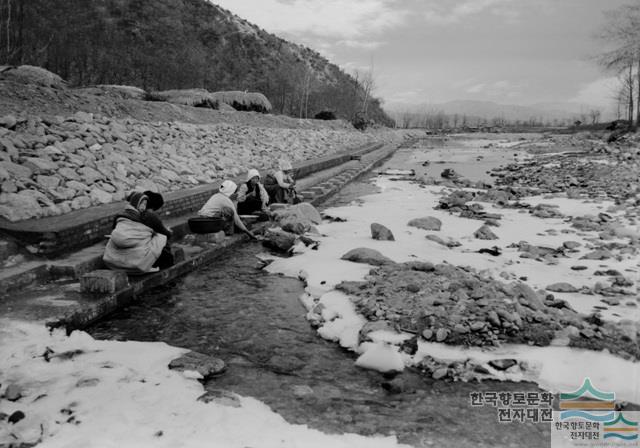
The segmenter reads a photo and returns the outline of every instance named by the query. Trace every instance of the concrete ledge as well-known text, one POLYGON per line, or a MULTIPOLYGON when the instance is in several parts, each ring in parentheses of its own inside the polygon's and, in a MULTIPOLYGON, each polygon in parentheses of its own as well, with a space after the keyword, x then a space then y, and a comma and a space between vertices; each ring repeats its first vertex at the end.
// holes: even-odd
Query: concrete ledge
MULTIPOLYGON (((71 212, 65 215, 27 220, 14 223, 0 217, 0 232, 9 235, 23 244, 32 246, 33 252, 46 257, 54 257, 89 246, 99 241, 110 232, 115 215, 124 208, 124 201, 71 212)), ((165 204, 162 209, 163 218, 187 215, 196 212, 217 189, 220 183, 216 183, 164 194, 165 204)), ((381 144, 375 143, 321 158, 294 164, 295 175, 299 178, 303 178, 315 172, 337 166, 349 161, 354 154, 365 154, 380 148, 381 144)), ((244 182, 244 177, 234 179, 239 182, 244 182)), ((179 233, 176 237, 182 237, 185 233, 179 233)))
MULTIPOLYGON (((107 293, 77 294, 70 300, 74 303, 63 307, 57 306, 48 308, 46 314, 40 313, 39 318, 47 322, 48 327, 64 327, 69 331, 84 328, 111 313, 140 299, 142 294, 154 288, 164 286, 168 283, 223 255, 231 247, 248 239, 243 233, 224 238, 214 237, 215 246, 192 252, 187 245, 183 249, 188 252, 189 259, 180 261, 179 251, 176 252, 176 264, 170 268, 156 273, 128 277, 128 284, 119 288, 117 286, 105 288, 116 292, 107 293)), ((331 187, 322 195, 312 199, 312 203, 317 205, 351 181, 363 175, 392 155, 397 148, 389 145, 367 154, 360 162, 349 162, 355 167, 344 170, 340 176, 332 175, 333 170, 313 176, 306 182, 310 187, 318 182, 331 187), (339 186, 333 181, 339 177, 344 180, 339 186)), ((50 271, 76 273, 82 270, 73 259, 75 254, 57 264, 57 268, 43 266, 48 277, 50 271)), ((84 253, 85 259, 80 260, 81 265, 86 267, 90 265, 91 261, 101 257, 101 245, 96 245, 96 254, 92 255, 88 250, 84 253)), ((182 226, 186 228, 186 217, 173 218, 172 229, 182 226)), ((34 306, 39 307, 35 299, 34 306)), ((176 249, 181 249, 178 243, 176 249)))
POLYGON ((245 235, 234 235, 215 247, 204 250, 192 258, 180 262, 168 269, 138 277, 129 277, 130 285, 114 293, 97 296, 91 303, 86 303, 71 310, 62 316, 48 321, 46 326, 53 328, 65 327, 68 332, 86 327, 109 314, 138 300, 141 294, 153 288, 162 286, 171 281, 190 272, 220 256, 221 252, 238 243, 247 239, 245 235))

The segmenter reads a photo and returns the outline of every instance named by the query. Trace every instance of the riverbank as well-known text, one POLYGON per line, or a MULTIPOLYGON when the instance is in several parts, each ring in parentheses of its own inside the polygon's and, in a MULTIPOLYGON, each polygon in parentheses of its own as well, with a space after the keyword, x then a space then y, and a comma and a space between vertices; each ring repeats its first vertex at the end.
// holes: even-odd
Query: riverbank
MULTIPOLYGON (((614 223, 628 230, 634 226, 626 212, 616 213, 609 202, 525 195, 517 197, 521 203, 530 202, 531 207, 514 207, 514 201, 486 200, 485 172, 479 178, 441 180, 440 174, 454 158, 456 164, 473 163, 478 157, 502 159, 511 142, 498 135, 499 146, 493 150, 469 138, 461 154, 441 147, 434 158, 432 142, 403 150, 379 171, 387 173, 348 187, 338 195, 314 238, 320 242, 317 248, 287 259, 262 256, 274 260, 266 269, 306 281, 303 300, 320 335, 356 351, 358 367, 387 371, 389 381, 370 382, 364 396, 399 398, 380 407, 368 398, 352 402, 343 400, 351 391, 333 387, 315 389, 302 381, 281 393, 296 396, 300 407, 319 402, 334 425, 376 437, 364 438, 351 434, 328 436, 299 425, 288 425, 253 401, 228 392, 234 381, 231 377, 224 391, 217 390, 215 381, 208 383, 207 410, 194 400, 205 391, 195 380, 197 372, 171 373, 159 365, 169 360, 172 347, 125 342, 113 345, 114 351, 78 332, 69 339, 55 332, 51 341, 36 331, 7 323, 8 333, 2 338, 15 348, 2 354, 12 368, 11 381, 24 384, 25 399, 1 401, 12 413, 24 408, 34 418, 6 428, 25 431, 36 440, 44 433, 34 421, 45 421, 50 446, 116 438, 131 433, 139 446, 197 445, 204 439, 220 446, 288 446, 332 443, 338 446, 396 446, 397 432, 387 428, 383 434, 359 417, 375 410, 392 425, 394 409, 413 403, 432 403, 426 415, 408 414, 407 423, 414 446, 443 444, 452 439, 450 422, 461 412, 470 428, 455 428, 456 446, 473 446, 490 439, 493 446, 509 446, 511 438, 532 441, 548 440, 548 429, 532 423, 511 428, 512 437, 501 433, 496 415, 476 410, 457 412, 468 404, 468 393, 485 388, 474 382, 481 379, 509 380, 493 386, 500 390, 537 390, 530 383, 519 385, 513 381, 535 382, 548 391, 574 391, 588 374, 600 389, 615 391, 619 400, 638 402, 633 380, 637 362, 631 353, 580 350, 574 340, 596 340, 604 328, 625 331, 630 340, 638 336, 631 295, 610 306, 604 302, 610 284, 596 290, 597 270, 607 271, 622 260, 627 278, 637 270, 637 252, 611 246, 612 258, 599 260, 581 259, 603 243, 619 242, 601 238, 599 231, 573 228, 566 218, 606 212, 614 223), (550 345, 522 332, 514 313, 524 321, 540 310, 544 316, 574 316, 577 333, 565 324, 566 334, 551 327, 550 345), (362 247, 378 250, 381 254, 360 260, 412 268, 408 271, 357 263, 340 259, 350 250, 362 247), (132 409, 129 421, 120 419, 105 397, 113 382, 128 384, 117 409, 132 409), (569 275, 578 292, 554 292, 551 301, 540 290, 569 275), (57 390, 57 385, 75 395, 77 404, 68 407, 58 395, 40 397, 48 386, 57 390), (51 358, 65 373, 64 382, 38 353, 47 347, 64 356, 51 358), (394 241, 372 240, 371 223, 383 224, 394 233, 394 241), (142 368, 118 354, 130 350, 129 358, 142 351, 157 357, 142 368), (420 279, 386 282, 384 275, 396 273, 435 276, 425 283, 420 279), (439 230, 408 226, 409 220, 430 217, 440 220, 439 230), (489 227, 498 240, 480 240, 473 235, 485 221, 496 221, 489 227), (271 427, 257 427, 264 435, 239 430, 250 418, 267 422, 271 427), (564 246, 564 241, 576 241, 562 254, 542 252, 542 246, 564 246), (161 412, 145 416, 146 406, 175 411, 170 424, 161 412), (335 288, 344 281, 365 281, 348 294, 335 288), (512 282, 528 285, 523 297, 513 298, 512 282), (464 199, 469 191, 477 196, 443 209, 441 203, 450 203, 452 197, 464 199), (487 311, 500 305, 505 310, 493 324, 487 311), (412 328, 412 313, 418 309, 427 320, 412 328), (426 171, 417 179, 404 172, 418 165, 426 171), (600 321, 585 321, 581 316, 597 310, 600 321), (497 345, 489 351, 465 347, 488 343, 497 345), (379 299, 359 308, 368 292, 379 299), (564 218, 535 211, 560 209, 564 218), (185 398, 172 408, 170 397, 182 394, 185 398), (166 375, 167 381, 152 381, 157 375, 166 375), (173 430, 177 419, 185 432, 173 430), (535 208, 541 202, 559 206, 535 208), (105 375, 115 369, 117 380, 105 375), (425 380, 414 381, 417 370, 425 380), (571 270, 578 263, 588 269, 571 270), (514 344, 514 334, 525 344, 514 344), (109 415, 110 427, 100 415, 109 415), (159 395, 158 387, 172 392, 159 395), (49 382, 38 388, 50 372, 49 382), (117 360, 110 365, 102 357, 117 360), (513 245, 523 240, 530 246, 513 245), (491 300, 496 292, 502 301, 491 300), (175 390, 167 382, 175 380, 175 390), (495 425, 484 425, 491 418, 495 425)), ((280 369, 278 375, 296 375, 304 363, 294 363, 283 345, 266 363, 280 369)), ((215 298, 206 295, 206 283, 195 285, 203 305, 215 298)), ((197 321, 203 329, 216 317, 203 311, 197 321)), ((233 360, 237 368, 249 368, 239 352, 233 360)), ((632 249, 636 247, 633 238, 620 236, 632 249)), ((203 334, 198 341, 215 343, 203 334)), ((526 162, 530 157, 523 153, 517 157, 526 162)))
POLYGON ((564 175, 547 181, 547 171, 555 173, 566 154, 548 143, 542 156, 516 150, 522 142, 496 137, 491 141, 466 142, 450 158, 465 157, 468 163, 502 150, 513 153, 518 169, 506 168, 517 180, 505 186, 506 176, 500 176, 500 188, 487 188, 482 179, 439 178, 447 163, 439 163, 430 142, 402 151, 387 164, 388 174, 371 179, 370 189, 378 193, 360 197, 354 202, 324 211, 338 220, 318 227, 322 237, 318 251, 308 252, 293 259, 277 259, 268 266, 271 272, 294 276, 304 269, 308 289, 303 300, 320 335, 358 353, 358 365, 385 371, 402 371, 406 366, 417 367, 435 379, 453 381, 489 378, 532 381, 553 392, 578 389, 584 377, 591 377, 602 389, 615 391, 620 400, 640 403, 637 388, 639 314, 637 296, 639 231, 636 220, 637 182, 621 197, 620 185, 630 181, 628 177, 605 177, 601 171, 591 172, 583 166, 608 165, 613 172, 633 172, 638 156, 637 145, 621 151, 584 151, 583 158, 564 163, 564 175), (393 241, 374 236, 373 223, 384 225, 394 236, 393 241), (567 176, 574 176, 577 192, 563 192, 567 176), (406 170, 420 165, 431 173, 413 177, 406 170), (600 184, 601 197, 593 197, 593 182, 600 184))

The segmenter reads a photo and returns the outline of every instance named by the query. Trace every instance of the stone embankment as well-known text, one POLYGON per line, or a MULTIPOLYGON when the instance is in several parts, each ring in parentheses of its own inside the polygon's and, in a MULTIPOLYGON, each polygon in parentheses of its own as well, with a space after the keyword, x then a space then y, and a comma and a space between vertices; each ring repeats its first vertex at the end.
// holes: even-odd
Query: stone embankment
POLYGON ((59 215, 80 209, 122 200, 128 192, 136 188, 164 192, 179 190, 236 176, 253 167, 264 171, 275 166, 279 159, 285 157, 293 161, 307 160, 381 139, 382 135, 319 126, 310 129, 276 128, 221 124, 210 125, 175 122, 147 122, 130 119, 115 119, 78 111, 74 116, 49 118, 5 116, 0 119, 0 216, 10 221, 59 215))

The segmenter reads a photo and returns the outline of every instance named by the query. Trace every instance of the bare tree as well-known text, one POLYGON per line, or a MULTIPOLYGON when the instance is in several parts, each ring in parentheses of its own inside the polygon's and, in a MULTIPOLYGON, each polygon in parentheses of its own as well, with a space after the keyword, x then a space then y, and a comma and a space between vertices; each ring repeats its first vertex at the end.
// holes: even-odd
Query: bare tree
POLYGON ((598 109, 592 109, 589 111, 589 115, 591 120, 591 124, 597 124, 599 121, 601 115, 601 111, 598 109))
POLYGON ((614 48, 600 55, 599 62, 604 68, 624 75, 622 84, 628 86, 627 105, 630 124, 634 125, 634 104, 635 102, 636 126, 640 117, 640 2, 636 1, 634 4, 626 5, 606 13, 606 23, 599 37, 614 48))

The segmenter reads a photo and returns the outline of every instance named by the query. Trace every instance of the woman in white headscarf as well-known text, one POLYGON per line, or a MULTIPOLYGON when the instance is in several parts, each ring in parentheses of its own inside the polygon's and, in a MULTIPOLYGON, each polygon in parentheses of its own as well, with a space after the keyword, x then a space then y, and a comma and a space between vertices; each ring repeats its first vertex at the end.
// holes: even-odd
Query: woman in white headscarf
POLYGON ((230 228, 232 223, 240 230, 252 238, 257 239, 253 233, 247 229, 237 213, 235 205, 233 201, 236 197, 237 184, 230 180, 224 180, 220 186, 218 192, 211 196, 197 214, 202 217, 219 218, 227 221, 230 228))
POLYGON ((293 177, 293 171, 291 163, 285 159, 281 159, 279 162, 279 169, 268 174, 265 180, 264 186, 269 195, 270 201, 269 203, 295 203, 299 202, 295 188, 295 181, 293 177))
POLYGON ((238 188, 237 193, 237 207, 238 213, 242 215, 260 212, 267 213, 268 211, 267 205, 269 201, 269 197, 268 193, 260 182, 260 173, 255 169, 250 169, 247 175, 246 182, 241 184, 238 188))

